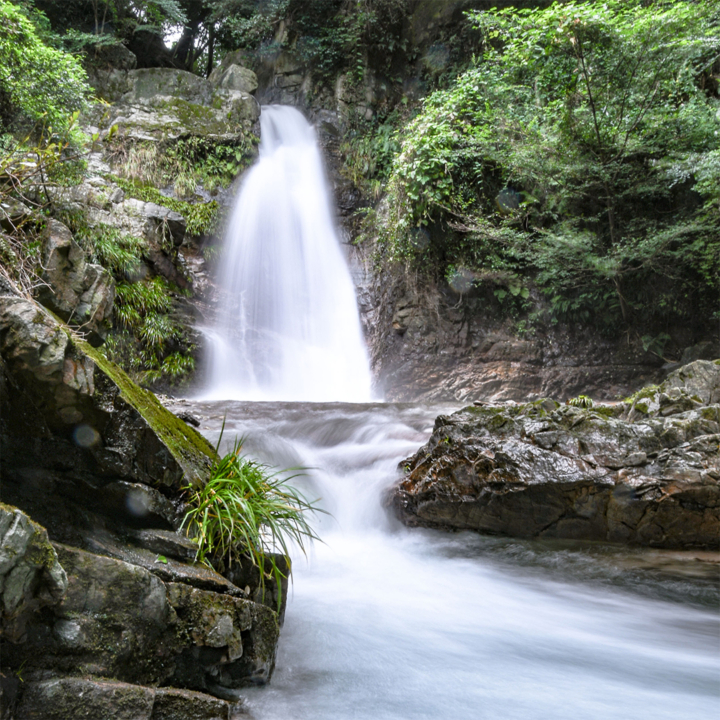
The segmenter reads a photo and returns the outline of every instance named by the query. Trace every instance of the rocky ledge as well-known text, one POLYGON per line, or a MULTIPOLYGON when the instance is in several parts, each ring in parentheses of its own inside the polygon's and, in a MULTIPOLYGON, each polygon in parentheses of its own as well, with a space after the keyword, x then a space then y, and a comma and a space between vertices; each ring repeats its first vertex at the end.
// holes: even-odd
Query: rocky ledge
MULTIPOLYGON (((206 481, 216 453, 206 440, 184 422, 164 408, 153 394, 141 388, 71 327, 58 319, 57 283, 48 282, 47 309, 6 282, 0 286, 0 570, 0 720, 101 718, 138 720, 228 720, 243 712, 241 687, 267 682, 272 674, 287 584, 262 591, 258 568, 233 566, 225 575, 193 562, 196 546, 178 530, 185 512, 183 488, 206 481)), ((62 296, 70 315, 84 301, 81 292, 62 296)))
POLYGON ((391 492, 389 500, 401 521, 408 525, 473 531, 527 538, 563 538, 618 542, 672 549, 720 548, 720 362, 698 361, 673 372, 661 385, 646 388, 623 403, 582 408, 545 399, 530 403, 493 405, 479 403, 448 416, 438 416, 429 442, 401 465, 406 475, 391 492))

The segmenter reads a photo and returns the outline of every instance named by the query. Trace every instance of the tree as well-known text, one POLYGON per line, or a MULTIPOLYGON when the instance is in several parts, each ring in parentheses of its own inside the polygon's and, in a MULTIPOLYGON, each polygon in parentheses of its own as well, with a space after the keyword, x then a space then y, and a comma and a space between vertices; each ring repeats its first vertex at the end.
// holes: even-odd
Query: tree
POLYGON ((424 262, 441 266, 470 265, 478 272, 507 278, 531 277, 548 296, 555 316, 596 321, 609 327, 642 320, 659 332, 671 319, 686 318, 701 327, 719 307, 720 248, 717 199, 711 196, 720 134, 716 77, 720 52, 720 9, 712 2, 563 2, 538 10, 511 9, 471 14, 483 37, 482 56, 449 90, 433 94, 407 131, 391 177, 391 246, 395 252, 418 255, 412 241, 414 227, 443 220, 457 228, 425 252, 424 262), (503 214, 497 212, 498 193, 507 187, 520 197, 519 209, 503 214))
POLYGON ((73 113, 83 108, 90 93, 85 73, 78 61, 72 55, 48 45, 41 39, 33 23, 18 7, 4 0, 0 0, 0 89, 0 117, 3 131, 32 128, 43 124, 59 130, 66 126, 73 113))

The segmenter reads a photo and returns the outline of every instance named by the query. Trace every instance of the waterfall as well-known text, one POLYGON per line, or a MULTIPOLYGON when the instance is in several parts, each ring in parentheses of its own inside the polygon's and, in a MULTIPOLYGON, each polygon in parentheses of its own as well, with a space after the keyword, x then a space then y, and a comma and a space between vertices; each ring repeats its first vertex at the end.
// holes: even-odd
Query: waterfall
POLYGON ((371 398, 371 375, 357 308, 353 282, 336 233, 330 194, 314 129, 297 109, 283 106, 267 106, 262 109, 259 160, 244 179, 231 216, 220 261, 218 277, 220 299, 215 326, 203 329, 208 340, 208 380, 203 397, 209 399, 350 401, 361 402, 371 398))

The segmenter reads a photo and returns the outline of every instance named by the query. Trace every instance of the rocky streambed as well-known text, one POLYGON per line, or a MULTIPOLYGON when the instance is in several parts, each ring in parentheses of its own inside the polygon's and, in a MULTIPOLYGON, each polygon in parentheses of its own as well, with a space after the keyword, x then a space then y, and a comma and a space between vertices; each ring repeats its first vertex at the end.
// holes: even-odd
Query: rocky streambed
POLYGON ((438 417, 429 443, 401 464, 405 476, 393 489, 388 499, 404 524, 449 529, 464 529, 523 538, 557 538, 611 541, 665 548, 718 548, 720 544, 720 362, 696 361, 672 373, 660 386, 649 386, 624 403, 586 408, 560 404, 548 398, 531 403, 492 405, 479 402, 451 415, 438 417))

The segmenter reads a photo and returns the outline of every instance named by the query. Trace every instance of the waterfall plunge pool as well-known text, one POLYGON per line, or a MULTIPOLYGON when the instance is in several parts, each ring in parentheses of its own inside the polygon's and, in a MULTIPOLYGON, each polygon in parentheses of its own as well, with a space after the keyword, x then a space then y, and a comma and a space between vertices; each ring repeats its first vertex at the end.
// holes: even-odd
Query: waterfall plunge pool
POLYGON ((428 439, 435 416, 452 409, 411 405, 223 402, 181 404, 203 418, 202 432, 216 441, 226 412, 225 443, 244 435, 247 453, 277 467, 303 466, 311 469, 297 482, 310 497, 319 497, 333 518, 318 516, 316 525, 324 543, 316 543, 308 559, 294 557, 294 576, 274 677, 267 687, 247 690, 249 710, 257 720, 608 720, 715 720, 720 708, 720 625, 716 565, 674 554, 577 543, 544 543, 402 528, 382 506, 383 494, 397 478, 397 464, 428 439))

